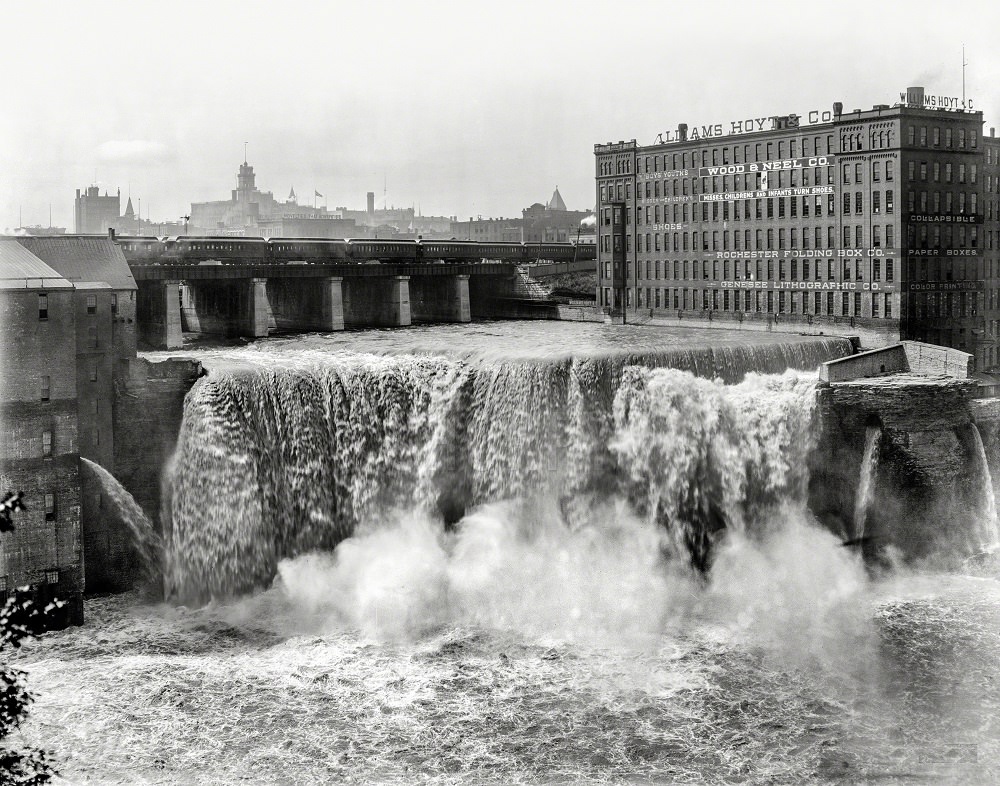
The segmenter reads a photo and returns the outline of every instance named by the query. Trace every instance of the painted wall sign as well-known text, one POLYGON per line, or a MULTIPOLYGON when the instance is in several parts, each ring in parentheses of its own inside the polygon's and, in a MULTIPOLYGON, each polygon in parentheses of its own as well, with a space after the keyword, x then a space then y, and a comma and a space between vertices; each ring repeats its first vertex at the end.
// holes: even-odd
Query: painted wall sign
POLYGON ((772 281, 738 280, 716 282, 724 289, 746 289, 810 291, 864 291, 891 292, 895 291, 894 283, 851 281, 772 281))
POLYGON ((857 248, 855 249, 804 249, 715 251, 715 259, 756 260, 754 259, 836 259, 887 258, 897 258, 899 249, 893 248, 857 248))
POLYGON ((808 196, 830 194, 834 193, 834 186, 815 186, 811 187, 803 187, 745 191, 741 192, 729 192, 706 194, 699 194, 699 201, 704 202, 728 201, 774 197, 795 196, 808 196))
POLYGON ((670 170, 659 172, 637 173, 637 180, 651 180, 670 179, 689 176, 693 173, 688 169, 681 169, 677 170, 670 170))
POLYGON ((985 291, 985 282, 982 280, 964 280, 948 282, 934 281, 908 282, 905 286, 906 291, 913 292, 942 292, 965 291, 974 291, 976 292, 985 291))
POLYGON ((977 224, 985 222, 983 214, 910 214, 907 220, 911 223, 946 223, 977 224))
POLYGON ((768 161, 748 162, 748 163, 701 167, 697 173, 702 177, 732 174, 739 174, 808 168, 831 165, 835 164, 835 156, 831 155, 818 156, 768 161))
POLYGON ((911 249, 907 251, 907 256, 920 257, 931 257, 935 258, 942 257, 955 257, 959 256, 968 257, 975 257, 979 256, 979 249, 960 249, 911 249))

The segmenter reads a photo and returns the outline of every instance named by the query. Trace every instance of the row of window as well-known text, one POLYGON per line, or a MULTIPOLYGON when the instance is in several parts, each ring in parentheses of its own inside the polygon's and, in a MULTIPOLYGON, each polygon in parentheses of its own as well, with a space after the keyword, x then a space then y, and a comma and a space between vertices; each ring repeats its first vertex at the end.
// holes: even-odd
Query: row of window
MULTIPOLYGON (((929 173, 933 182, 943 182, 948 183, 955 182, 955 168, 951 162, 944 162, 943 168, 941 162, 935 161, 928 166, 928 162, 918 162, 911 160, 908 164, 908 180, 912 182, 918 180, 922 182, 927 182, 929 173)), ((957 169, 957 183, 962 184, 969 183, 976 184, 978 180, 978 164, 971 164, 959 163, 957 169)))
POLYGON ((907 129, 907 141, 910 146, 918 145, 926 148, 929 142, 931 147, 943 147, 947 149, 966 149, 967 143, 970 149, 976 149, 978 144, 978 130, 974 128, 967 129, 962 127, 955 129, 949 126, 944 127, 942 136, 942 128, 935 126, 930 127, 909 125, 907 129))
POLYGON ((952 293, 917 293, 909 299, 913 315, 918 319, 952 317, 968 317, 977 316, 979 312, 979 294, 974 292, 962 292, 952 293))
MULTIPOLYGON (((41 292, 38 296, 38 316, 39 320, 43 321, 48 319, 48 295, 41 292)), ((95 315, 97 312, 97 296, 89 293, 86 297, 86 311, 88 315, 95 315)), ((111 313, 116 315, 118 306, 116 293, 111 293, 111 313)))
MULTIPOLYGON (((637 235, 637 252, 734 251, 802 249, 836 249, 836 226, 818 227, 810 228, 785 227, 750 230, 713 230, 666 233, 646 233, 637 235)), ((842 226, 841 248, 895 247, 896 243, 894 224, 871 224, 870 243, 865 242, 864 224, 842 226)), ((632 234, 625 235, 623 249, 621 235, 605 234, 600 237, 600 250, 604 253, 633 251, 632 234)), ((963 225, 957 228, 958 247, 976 247, 978 234, 974 226, 968 228, 963 225)), ((927 240, 927 225, 922 225, 916 237, 927 240)), ((954 227, 945 227, 946 237, 951 238, 954 227)), ((915 229, 910 225, 910 233, 915 229)))
MULTIPOLYGON (((836 260, 832 259, 814 260, 803 259, 775 260, 737 260, 651 261, 639 262, 636 269, 641 281, 668 280, 686 281, 697 280, 732 281, 752 280, 759 281, 789 280, 794 281, 863 281, 865 271, 871 270, 871 281, 882 281, 891 282, 895 280, 895 264, 893 259, 870 259, 836 260), (837 279, 838 268, 841 275, 837 279)), ((608 282, 612 276, 611 262, 604 262, 603 279, 608 282)), ((626 278, 630 280, 634 269, 630 260, 625 267, 626 278)))
POLYGON ((976 214, 978 210, 978 196, 977 192, 925 191, 908 190, 907 195, 908 210, 912 212, 942 214, 976 214))
MULTIPOLYGON (((870 299, 871 314, 862 314, 863 300, 861 292, 799 292, 746 290, 638 288, 635 293, 638 308, 712 311, 781 314, 793 314, 885 318, 892 319, 892 293, 874 293, 870 299)), ((611 305, 613 296, 610 287, 602 291, 602 305, 611 305)), ((627 306, 632 307, 632 289, 627 291, 627 306)))
POLYGON ((640 156, 638 160, 638 169, 646 173, 667 172, 707 166, 734 164, 835 153, 833 135, 820 136, 816 135, 796 139, 729 145, 698 150, 640 156))
MULTIPOLYGON (((895 175, 895 161, 891 159, 873 160, 871 164, 871 182, 881 182, 883 178, 887 182, 893 182, 895 175)), ((863 165, 860 161, 853 164, 849 163, 842 164, 842 184, 863 183, 863 165)))

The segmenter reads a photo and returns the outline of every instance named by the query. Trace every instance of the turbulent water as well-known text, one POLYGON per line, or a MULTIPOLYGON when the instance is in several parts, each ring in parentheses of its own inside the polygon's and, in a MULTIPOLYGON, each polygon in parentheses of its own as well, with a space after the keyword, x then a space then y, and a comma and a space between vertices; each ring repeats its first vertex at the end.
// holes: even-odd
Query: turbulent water
POLYGON ((88 600, 85 627, 48 635, 16 655, 39 699, 19 739, 51 749, 69 782, 156 783, 908 783, 995 783, 1000 774, 1000 562, 989 556, 959 576, 887 566, 874 575, 806 510, 809 453, 814 443, 814 373, 761 374, 843 353, 842 344, 796 342, 736 350, 738 340, 722 334, 715 350, 696 346, 691 334, 637 330, 641 351, 619 355, 584 331, 573 351, 540 345, 506 326, 465 329, 502 332, 479 350, 467 332, 359 333, 352 353, 344 336, 261 342, 243 349, 201 352, 211 372, 189 394, 177 454, 167 476, 166 586, 173 598, 218 599, 200 608, 143 605, 131 596, 88 600), (715 546, 707 575, 690 565, 710 540, 715 546))
POLYGON ((525 357, 526 348, 503 342, 503 354, 437 353, 379 355, 311 344, 277 342, 212 358, 215 367, 190 392, 166 493, 167 595, 184 600, 226 597, 270 582, 280 558, 331 548, 353 532, 397 508, 426 510, 453 521, 475 505, 539 494, 559 500, 570 526, 580 509, 616 495, 630 502, 639 514, 662 525, 676 548, 704 562, 712 532, 723 526, 741 530, 759 507, 799 496, 805 487, 804 469, 811 443, 812 382, 792 376, 754 379, 739 385, 721 384, 755 369, 814 368, 820 360, 845 352, 845 340, 732 345, 648 346, 630 355, 535 348, 536 357, 525 357), (689 371, 718 379, 697 379, 689 371))

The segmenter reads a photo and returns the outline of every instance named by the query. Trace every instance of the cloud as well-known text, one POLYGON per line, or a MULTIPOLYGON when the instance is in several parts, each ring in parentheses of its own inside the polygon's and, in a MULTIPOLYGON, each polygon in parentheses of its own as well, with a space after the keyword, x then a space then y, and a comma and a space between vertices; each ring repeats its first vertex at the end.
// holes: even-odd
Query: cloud
POLYGON ((142 164, 162 163, 173 159, 174 154, 167 146, 160 142, 144 140, 112 140, 99 145, 98 154, 100 160, 105 163, 142 164))

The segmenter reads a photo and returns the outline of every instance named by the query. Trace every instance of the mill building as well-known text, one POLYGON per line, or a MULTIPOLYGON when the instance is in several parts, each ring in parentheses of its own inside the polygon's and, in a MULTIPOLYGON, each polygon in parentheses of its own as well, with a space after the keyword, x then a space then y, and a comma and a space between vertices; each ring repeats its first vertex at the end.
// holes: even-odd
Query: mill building
POLYGON ((616 313, 726 322, 757 327, 791 326, 804 332, 862 333, 872 345, 911 339, 957 348, 974 355, 978 370, 990 370, 1000 365, 1000 269, 1000 138, 984 133, 982 113, 954 98, 927 94, 923 88, 908 88, 896 103, 846 111, 838 101, 829 110, 737 120, 704 126, 680 124, 645 147, 633 141, 594 145, 598 210, 598 304, 616 313))

